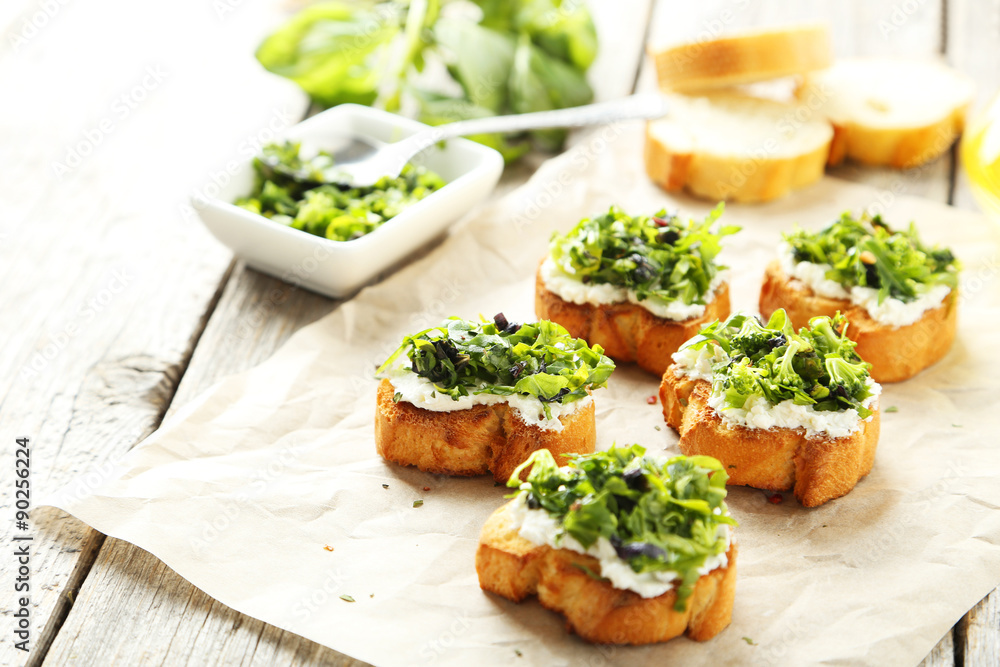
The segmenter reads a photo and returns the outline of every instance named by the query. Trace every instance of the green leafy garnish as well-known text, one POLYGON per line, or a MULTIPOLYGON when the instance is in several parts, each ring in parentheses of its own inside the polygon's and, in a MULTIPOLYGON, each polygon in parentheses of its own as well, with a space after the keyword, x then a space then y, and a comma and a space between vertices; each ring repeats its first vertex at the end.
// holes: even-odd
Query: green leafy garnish
POLYGON ((794 261, 831 265, 825 277, 847 288, 861 286, 878 290, 880 304, 889 296, 905 302, 913 301, 933 286, 945 285, 954 289, 957 285, 960 264, 949 249, 925 246, 920 240, 913 222, 906 232, 892 231, 879 215, 872 216, 865 214, 857 219, 848 212, 827 228, 814 233, 797 228, 783 237, 791 247, 794 261))
POLYGON ((345 594, 343 594, 338 597, 346 602, 350 602, 351 603, 355 602, 355 600, 352 596, 345 594))
POLYGON ((774 405, 790 399, 797 405, 808 405, 819 411, 839 411, 854 408, 863 419, 873 414, 862 402, 870 396, 870 364, 863 362, 854 350, 856 343, 846 336, 847 321, 840 313, 833 319, 823 316, 811 318, 809 325, 796 332, 783 309, 777 309, 766 324, 744 313, 736 313, 723 322, 717 320, 707 326, 694 338, 681 348, 697 350, 716 344, 725 352, 724 359, 713 365, 713 395, 725 395, 725 405, 741 409, 751 396, 761 396, 774 405))
POLYGON ((716 459, 705 456, 662 458, 646 456, 644 447, 637 445, 613 448, 605 452, 571 456, 568 466, 558 467, 551 453, 544 449, 537 450, 512 473, 508 486, 521 489, 511 497, 523 495, 529 509, 543 509, 561 522, 563 531, 587 549, 600 538, 608 539, 618 555, 636 572, 674 572, 679 581, 676 609, 683 611, 706 558, 726 552, 727 542, 718 529, 721 524, 736 526, 725 503, 727 473, 716 459), (530 467, 525 483, 520 481, 521 472, 530 467))
MULTIPOLYGON (((296 82, 322 107, 348 102, 376 105, 395 112, 404 107, 419 109, 420 119, 431 124, 495 115, 562 108, 589 103, 594 98, 585 73, 597 55, 597 33, 587 6, 577 0, 473 0, 472 11, 443 11, 443 0, 397 0, 385 2, 323 2, 306 7, 264 41, 255 55, 266 69, 296 82), (421 76, 429 61, 448 74, 439 90, 421 90, 430 78, 421 76)), ((564 130, 541 130, 514 136, 484 135, 469 137, 498 149, 510 161, 530 149, 530 139, 545 148, 561 148, 565 134, 564 130)))
POLYGON ((393 366, 402 354, 410 360, 409 370, 434 383, 435 390, 454 399, 473 394, 491 394, 505 396, 517 394, 536 397, 541 400, 546 418, 551 418, 550 402, 569 403, 587 397, 588 390, 604 387, 615 366, 599 345, 589 346, 583 339, 573 338, 561 325, 545 320, 520 325, 509 322, 501 312, 490 322, 449 318, 442 325, 405 337, 402 344, 377 371, 380 376, 393 366))
POLYGON ((709 297, 710 284, 717 273, 726 267, 718 265, 713 261, 721 250, 721 237, 736 233, 741 228, 734 226, 720 226, 715 223, 724 211, 721 203, 702 221, 683 221, 662 211, 653 216, 629 216, 617 207, 612 207, 606 214, 582 220, 566 235, 554 234, 550 242, 550 256, 562 272, 587 284, 608 284, 633 290, 640 301, 652 297, 668 302, 678 300, 685 304, 704 304, 709 297))
POLYGON ((349 188, 339 185, 341 178, 330 154, 322 151, 312 158, 302 158, 300 143, 286 142, 265 146, 254 162, 256 178, 253 190, 248 196, 238 199, 235 204, 279 223, 336 241, 350 241, 369 233, 408 207, 446 185, 439 176, 423 167, 407 164, 397 178, 384 177, 371 187, 349 188))
POLYGON ((423 506, 424 502, 422 499, 418 499, 413 501, 413 505, 411 505, 415 508, 418 508, 423 506))

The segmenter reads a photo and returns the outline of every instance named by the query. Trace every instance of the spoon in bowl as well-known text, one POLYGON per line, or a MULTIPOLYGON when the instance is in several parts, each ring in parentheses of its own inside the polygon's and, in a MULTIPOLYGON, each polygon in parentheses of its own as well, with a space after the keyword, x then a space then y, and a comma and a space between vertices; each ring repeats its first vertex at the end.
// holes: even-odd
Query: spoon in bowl
POLYGON ((517 132, 540 129, 577 127, 606 124, 633 119, 652 119, 662 117, 667 112, 667 98, 659 94, 640 94, 612 101, 562 109, 464 120, 427 128, 400 141, 380 145, 374 140, 358 136, 348 137, 332 151, 337 173, 336 181, 354 187, 373 186, 381 177, 397 177, 407 162, 417 154, 438 143, 452 138, 477 134, 517 132))

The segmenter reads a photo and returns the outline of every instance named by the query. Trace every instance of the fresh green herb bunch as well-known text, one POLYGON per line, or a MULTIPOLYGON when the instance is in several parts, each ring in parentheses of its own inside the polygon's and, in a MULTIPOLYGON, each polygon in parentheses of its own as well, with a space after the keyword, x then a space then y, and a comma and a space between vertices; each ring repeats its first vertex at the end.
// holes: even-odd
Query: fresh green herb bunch
POLYGON ((855 351, 856 342, 846 337, 847 321, 840 313, 834 318, 823 316, 811 318, 809 325, 796 332, 783 309, 777 309, 765 325, 756 318, 742 313, 736 313, 723 322, 717 320, 706 327, 684 347, 698 349, 717 343, 725 353, 725 360, 713 366, 713 393, 724 394, 729 407, 742 408, 750 396, 762 396, 773 405, 789 399, 798 405, 810 405, 817 411, 840 411, 853 408, 865 419, 873 413, 861 404, 871 395, 868 381, 870 364, 862 361, 855 351))
MULTIPOLYGON (((420 120, 433 125, 458 120, 578 106, 592 101, 593 95, 585 74, 597 54, 597 33, 588 8, 578 0, 475 0, 455 3, 450 0, 402 0, 378 1, 354 1, 317 2, 302 9, 261 44, 255 56, 267 70, 295 81, 319 105, 327 107, 347 102, 376 106, 395 112, 404 107, 419 108, 420 120), (429 78, 421 75, 429 61, 451 76, 434 88, 425 87, 429 78)), ((497 149, 509 162, 524 154, 533 142, 549 149, 560 148, 567 133, 563 129, 549 129, 514 135, 489 134, 469 137, 497 149)))
POLYGON ((346 188, 338 184, 338 172, 331 155, 323 151, 308 159, 301 156, 299 143, 286 142, 281 144, 268 144, 254 161, 255 185, 250 195, 235 201, 237 205, 285 225, 336 241, 348 241, 364 236, 411 205, 444 186, 444 181, 436 174, 423 167, 407 164, 397 178, 382 177, 374 186, 359 188, 346 188))
POLYGON ((505 396, 517 394, 533 396, 541 401, 547 418, 551 418, 550 402, 569 403, 587 397, 588 390, 603 387, 615 367, 614 362, 604 355, 600 345, 590 347, 584 339, 573 338, 561 325, 545 320, 528 324, 509 323, 501 312, 490 322, 449 318, 443 325, 405 337, 402 344, 377 371, 380 375, 391 367, 399 356, 405 353, 411 362, 411 370, 434 383, 436 390, 455 399, 472 394, 491 394, 505 396))
POLYGON ((867 213, 858 218, 846 211, 836 222, 821 231, 813 233, 797 228, 783 236, 792 248, 794 260, 831 265, 826 277, 846 287, 861 286, 879 290, 879 304, 888 296, 905 302, 914 300, 932 286, 943 284, 955 289, 960 264, 948 248, 928 248, 920 240, 916 229, 912 222, 907 232, 894 231, 883 221, 880 215, 871 216, 867 213))
POLYGON ((588 284, 609 284, 635 291, 639 300, 654 297, 667 301, 678 300, 686 304, 705 304, 710 284, 717 273, 726 267, 715 264, 714 260, 721 250, 720 238, 738 232, 740 227, 715 225, 724 208, 721 203, 702 221, 683 221, 662 211, 653 216, 631 217, 617 207, 611 207, 606 214, 582 220, 566 235, 554 234, 550 243, 550 256, 562 271, 588 284))
POLYGON ((587 549, 601 537, 609 540, 619 555, 636 573, 666 571, 675 572, 680 580, 676 608, 683 611, 706 558, 725 552, 727 541, 717 533, 720 524, 735 526, 725 502, 727 474, 718 460, 707 456, 677 456, 666 460, 645 456, 645 449, 638 444, 627 447, 612 447, 609 451, 573 456, 567 466, 559 468, 548 450, 538 449, 512 474, 507 486, 521 489, 529 508, 542 509, 561 521, 563 530, 587 549), (520 482, 521 471, 531 466, 525 483, 520 482))

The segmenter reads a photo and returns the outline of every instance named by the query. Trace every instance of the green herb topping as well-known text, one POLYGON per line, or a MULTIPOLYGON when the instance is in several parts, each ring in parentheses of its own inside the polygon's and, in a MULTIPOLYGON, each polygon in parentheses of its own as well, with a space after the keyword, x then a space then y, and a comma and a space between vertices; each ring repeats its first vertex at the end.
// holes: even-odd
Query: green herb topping
POLYGON ((371 187, 347 188, 338 184, 341 180, 331 154, 322 151, 312 158, 302 158, 300 143, 268 144, 254 161, 255 185, 250 195, 237 200, 235 204, 284 225, 336 241, 348 241, 366 235, 411 205, 444 186, 444 181, 436 174, 423 167, 407 164, 397 178, 384 177, 371 187))
POLYGON ((653 216, 631 217, 615 206, 603 215, 582 220, 566 235, 554 234, 550 242, 550 254, 557 267, 564 273, 588 284, 608 284, 633 290, 640 301, 652 296, 667 301, 680 301, 686 304, 704 304, 709 297, 710 284, 717 273, 726 267, 715 264, 714 260, 721 250, 720 238, 735 233, 741 228, 734 226, 719 226, 715 223, 724 211, 721 202, 702 222, 684 221, 663 211, 653 216))
POLYGON ((846 337, 847 321, 840 313, 834 318, 823 316, 811 318, 809 325, 796 332, 783 309, 777 309, 765 325, 752 316, 737 312, 722 323, 717 319, 681 348, 695 351, 716 345, 725 353, 713 367, 713 395, 723 395, 727 407, 742 408, 750 397, 758 396, 775 405, 786 400, 822 411, 841 411, 854 408, 863 420, 873 413, 862 404, 871 395, 869 364, 862 361, 855 351, 856 342, 846 337))
POLYGON ((435 384, 436 390, 455 399, 472 394, 491 394, 505 396, 517 394, 536 397, 541 400, 546 418, 552 418, 549 402, 566 404, 587 397, 589 389, 604 387, 615 366, 599 345, 589 346, 583 339, 573 338, 562 326, 546 320, 523 324, 510 323, 501 312, 490 322, 449 318, 442 325, 405 337, 402 344, 376 372, 381 375, 404 353, 409 359, 411 371, 435 384))
POLYGON ((550 452, 544 449, 536 450, 511 476, 507 486, 521 489, 515 496, 524 495, 528 508, 543 509, 561 522, 562 531, 588 549, 600 538, 608 539, 618 555, 636 572, 673 572, 679 580, 676 609, 683 611, 707 558, 725 553, 729 542, 719 530, 720 525, 736 526, 725 503, 727 474, 718 460, 706 456, 659 458, 646 456, 644 448, 637 444, 627 447, 612 447, 609 451, 571 457, 568 466, 558 467, 550 452), (522 470, 531 466, 525 482, 519 481, 522 470))
POLYGON ((913 301, 934 285, 945 285, 955 289, 960 265, 949 249, 924 246, 912 222, 907 232, 892 231, 879 215, 872 216, 865 214, 859 219, 847 212, 827 228, 815 233, 796 228, 783 237, 790 244, 794 261, 831 265, 825 276, 847 288, 855 286, 868 287, 879 291, 879 304, 888 296, 906 302, 913 301))

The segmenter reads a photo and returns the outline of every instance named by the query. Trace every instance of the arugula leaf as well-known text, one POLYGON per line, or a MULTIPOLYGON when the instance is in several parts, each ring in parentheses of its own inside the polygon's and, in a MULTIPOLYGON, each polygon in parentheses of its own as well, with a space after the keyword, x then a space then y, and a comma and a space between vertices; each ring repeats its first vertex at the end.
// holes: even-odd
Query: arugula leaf
POLYGON ((889 296, 905 302, 914 300, 931 287, 941 284, 956 288, 960 264, 949 250, 923 245, 912 222, 907 232, 894 231, 878 216, 862 215, 859 219, 846 211, 838 220, 821 231, 813 233, 797 228, 783 237, 791 247, 794 260, 831 265, 825 276, 845 287, 861 286, 879 290, 879 303, 889 296))
POLYGON ((716 225, 723 211, 721 202, 704 221, 683 221, 662 211, 652 216, 631 217, 617 207, 611 207, 607 214, 582 220, 566 235, 555 233, 550 242, 550 256, 562 272, 585 283, 609 284, 634 290, 638 299, 656 298, 665 301, 678 300, 686 304, 705 304, 713 277, 727 267, 715 264, 715 258, 721 250, 720 238, 736 233, 740 227, 716 225))
POLYGON ((706 559, 725 551, 726 541, 718 532, 719 525, 736 525, 725 503, 727 474, 718 460, 707 456, 662 458, 647 456, 645 448, 636 444, 591 454, 571 456, 568 466, 558 467, 549 450, 537 450, 514 471, 507 485, 520 490, 508 497, 523 497, 529 508, 542 509, 560 521, 563 531, 588 548, 601 538, 608 539, 619 556, 636 572, 670 571, 678 574, 678 595, 675 609, 683 611, 706 559), (521 481, 522 472, 530 468, 525 481, 521 481))
POLYGON ((510 323, 500 312, 492 322, 448 318, 442 325, 405 337, 401 345, 378 369, 377 374, 382 377, 404 353, 410 362, 409 370, 434 383, 436 390, 455 399, 471 394, 520 395, 532 396, 541 400, 546 417, 552 417, 547 403, 569 403, 586 397, 589 390, 604 387, 615 366, 598 345, 591 347, 582 339, 574 338, 560 325, 546 320, 518 325, 510 323))
POLYGON ((709 345, 719 345, 725 352, 724 360, 713 366, 713 395, 724 395, 728 407, 741 408, 751 396, 760 396, 775 405, 789 399, 800 405, 810 405, 817 411, 841 411, 854 408, 862 419, 870 416, 873 411, 863 406, 864 400, 872 395, 869 388, 870 364, 862 361, 855 351, 856 343, 846 336, 847 320, 839 312, 833 319, 823 316, 811 318, 809 325, 795 332, 784 310, 780 309, 774 312, 766 324, 744 313, 736 313, 723 322, 714 321, 683 347, 697 350, 709 345))

